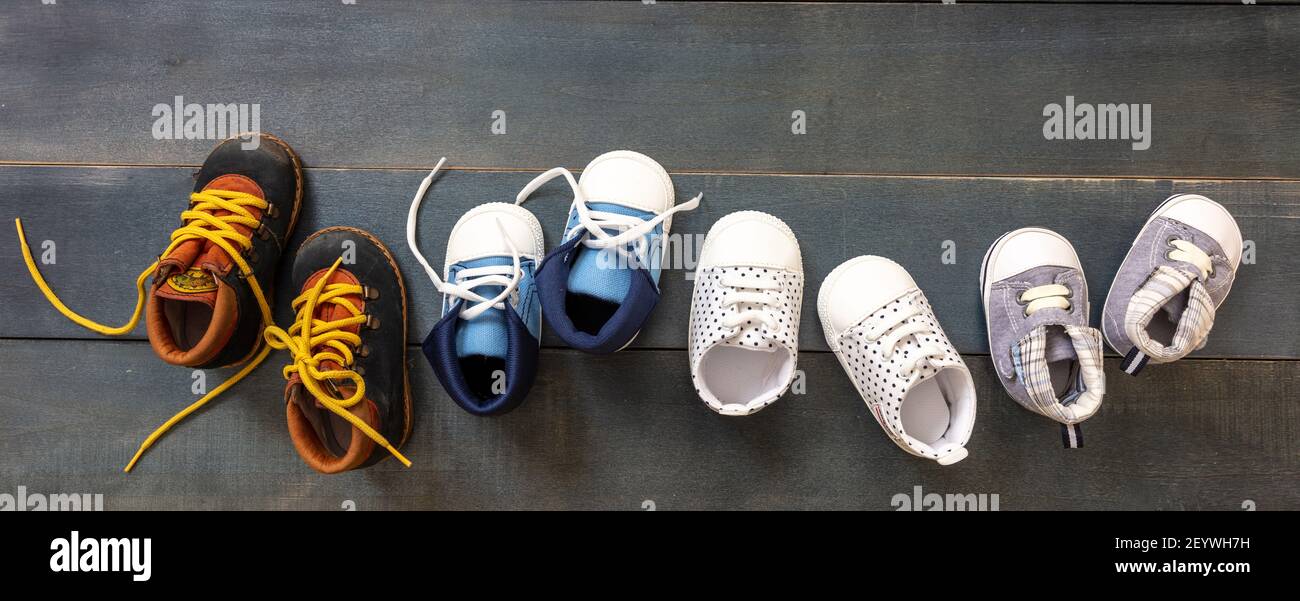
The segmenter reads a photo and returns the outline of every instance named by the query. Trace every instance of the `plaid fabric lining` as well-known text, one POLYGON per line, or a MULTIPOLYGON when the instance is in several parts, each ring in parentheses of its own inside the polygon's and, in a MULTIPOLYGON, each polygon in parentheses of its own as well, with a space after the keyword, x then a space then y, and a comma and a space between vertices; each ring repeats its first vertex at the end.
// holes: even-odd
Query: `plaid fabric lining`
POLYGON ((1026 408, 1064 424, 1077 424, 1092 416, 1098 409, 1105 392, 1102 353, 1101 333, 1097 329, 1083 326, 1065 325, 1064 329, 1071 341, 1079 363, 1079 381, 1065 396, 1065 400, 1059 400, 1052 384, 1050 371, 1046 357, 1047 328, 1053 326, 1039 326, 1023 337, 1013 349, 1013 361, 1016 372, 1029 396, 1031 403, 1025 404, 1026 408))
POLYGON ((1162 265, 1157 268, 1145 284, 1133 295, 1126 312, 1124 324, 1127 335, 1137 348, 1155 363, 1165 363, 1180 359, 1203 345, 1214 322, 1215 306, 1202 282, 1193 275, 1171 267, 1162 265), (1170 345, 1165 346, 1151 339, 1147 332, 1148 324, 1166 303, 1185 290, 1189 292, 1188 303, 1181 317, 1170 345))

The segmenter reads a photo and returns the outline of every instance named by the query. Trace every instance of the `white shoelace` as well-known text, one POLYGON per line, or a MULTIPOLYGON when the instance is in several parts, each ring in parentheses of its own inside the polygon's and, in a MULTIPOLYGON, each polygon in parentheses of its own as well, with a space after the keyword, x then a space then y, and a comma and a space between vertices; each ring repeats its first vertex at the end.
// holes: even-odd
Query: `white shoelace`
POLYGON ((938 339, 938 334, 929 326, 923 323, 904 324, 907 320, 921 314, 921 307, 913 305, 896 313, 889 313, 890 319, 876 320, 867 327, 866 334, 868 343, 880 342, 883 359, 891 359, 901 342, 908 336, 914 336, 918 347, 916 353, 910 356, 901 366, 901 372, 913 372, 921 361, 931 363, 933 358, 942 358, 946 353, 933 341, 938 339), (922 342, 923 337, 931 338, 931 342, 922 342))
POLYGON ((1029 316, 1044 308, 1055 308, 1069 311, 1071 305, 1068 299, 1072 292, 1069 287, 1059 284, 1050 284, 1030 288, 1021 293, 1018 297, 1020 303, 1026 304, 1024 315, 1029 316))
POLYGON ((1169 241, 1169 245, 1174 248, 1166 254, 1168 259, 1190 263, 1197 267, 1200 272, 1202 281, 1214 274, 1211 257, 1204 251, 1192 243, 1181 239, 1174 238, 1169 241))
POLYGON ((738 311, 724 318, 722 322, 723 327, 735 328, 744 323, 756 320, 761 321, 774 333, 780 331, 780 324, 774 313, 781 300, 773 291, 779 289, 779 282, 772 277, 747 278, 738 273, 730 273, 723 278, 721 284, 729 289, 724 295, 722 303, 723 308, 737 307, 738 311), (743 310, 738 308, 745 306, 751 307, 743 310))
MULTIPOLYGON (((646 237, 654 228, 677 212, 696 209, 702 196, 702 192, 684 204, 679 204, 649 220, 623 214, 589 209, 588 203, 603 201, 586 198, 577 181, 569 170, 562 168, 554 168, 539 175, 526 185, 517 196, 516 204, 521 204, 536 190, 553 179, 562 176, 567 180, 574 194, 572 206, 578 213, 578 223, 564 234, 563 239, 568 240, 573 230, 584 227, 586 236, 582 244, 595 250, 614 249, 629 260, 633 266, 643 265, 647 263, 646 259, 648 247, 646 237), (633 244, 633 249, 630 253, 625 247, 633 244), (607 230, 617 232, 612 236, 607 230)), ((663 237, 662 243, 666 249, 667 238, 663 237)))
POLYGON ((496 220, 497 227, 511 252, 513 264, 462 269, 457 273, 456 282, 444 282, 419 250, 416 240, 416 231, 418 211, 424 197, 434 178, 446 161, 445 156, 422 181, 409 208, 406 232, 408 246, 438 291, 446 295, 466 301, 460 312, 460 319, 472 320, 491 308, 504 309, 506 299, 515 293, 521 276, 520 255, 500 219, 496 220), (488 298, 473 291, 480 286, 504 286, 503 290, 494 297, 488 298))

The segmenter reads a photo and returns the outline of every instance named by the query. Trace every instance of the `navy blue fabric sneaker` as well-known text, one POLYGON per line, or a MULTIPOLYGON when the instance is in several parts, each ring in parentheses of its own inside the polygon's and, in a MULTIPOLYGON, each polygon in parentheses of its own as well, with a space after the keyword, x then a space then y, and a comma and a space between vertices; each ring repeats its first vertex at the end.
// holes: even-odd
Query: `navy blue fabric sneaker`
POLYGON ((701 195, 677 206, 672 181, 661 165, 643 154, 624 150, 605 153, 588 164, 577 181, 569 170, 557 167, 538 176, 519 193, 515 204, 523 203, 539 187, 562 175, 575 193, 561 245, 548 254, 535 274, 543 311, 553 331, 571 347, 593 353, 612 353, 630 344, 658 302, 661 266, 674 213, 697 208, 701 195))
POLYGON ((444 274, 441 279, 419 250, 415 237, 418 209, 430 183, 443 162, 423 181, 409 209, 407 228, 408 245, 436 287, 443 294, 442 317, 423 341, 423 351, 435 374, 452 399, 466 411, 475 415, 501 415, 523 403, 535 380, 540 343, 541 311, 534 277, 544 252, 542 226, 528 210, 508 203, 486 203, 467 212, 454 226, 447 244, 444 274))

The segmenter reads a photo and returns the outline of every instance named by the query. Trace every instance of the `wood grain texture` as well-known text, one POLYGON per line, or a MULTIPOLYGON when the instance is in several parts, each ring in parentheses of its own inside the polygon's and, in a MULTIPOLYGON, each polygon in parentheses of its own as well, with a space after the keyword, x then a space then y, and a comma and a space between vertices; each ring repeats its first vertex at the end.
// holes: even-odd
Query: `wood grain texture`
MULTIPOLYGON (((1002 393, 986 357, 969 357, 981 404, 968 460, 948 468, 911 457, 888 442, 830 353, 801 354, 806 394, 790 394, 756 416, 738 419, 715 416, 694 395, 681 351, 632 351, 598 359, 572 351, 545 351, 541 377, 524 407, 502 418, 475 418, 454 407, 421 359, 410 357, 418 420, 405 452, 415 465, 407 470, 391 460, 366 471, 330 477, 313 473, 297 458, 285 431, 279 354, 221 399, 165 437, 129 476, 120 470, 147 432, 190 399, 190 369, 162 367, 143 342, 0 341, 0 480, 11 495, 19 484, 34 492, 103 492, 108 509, 339 509, 346 499, 363 509, 640 509, 648 499, 659 509, 891 509, 891 497, 922 485, 924 492, 999 494, 1000 509, 1238 509, 1249 498, 1261 509, 1300 509, 1300 405, 1300 362, 1191 360, 1147 370, 1139 379, 1122 374, 1108 361, 1108 395, 1100 413, 1084 425, 1085 449, 1062 450, 1057 425, 1022 409, 1002 393)), ((213 387, 230 371, 212 371, 207 382, 213 387)))
POLYGON ((5 135, 0 162, 104 164, 195 164, 211 145, 207 140, 154 140, 152 108, 182 95, 187 102, 258 104, 261 128, 296 142, 308 165, 335 167, 414 167, 450 153, 463 165, 491 168, 579 167, 604 150, 628 147, 646 152, 674 170, 729 172, 1299 178, 1300 11, 1280 6, 941 4, 516 3, 462 2, 258 3, 256 9, 230 2, 16 3, 0 15, 0 129, 5 135), (1141 152, 1125 141, 1047 141, 1042 134, 1044 106, 1070 96, 1091 103, 1151 103, 1153 146, 1141 152), (791 135, 792 112, 807 114, 807 135, 791 135), (494 112, 506 114, 507 134, 491 135, 494 112))
MULTIPOLYGON (((987 246, 1005 231, 1031 225, 1055 228, 1075 244, 1089 279, 1094 323, 1098 323, 1105 294, 1133 238, 1151 210, 1172 193, 1198 192, 1220 201, 1232 210, 1245 235, 1256 244, 1256 264, 1242 266, 1234 291, 1219 312, 1208 346, 1194 356, 1300 358, 1300 310, 1293 300, 1300 296, 1295 257, 1300 253, 1300 182, 1158 180, 676 175, 673 180, 681 197, 704 191, 700 209, 676 216, 673 230, 687 250, 673 253, 662 281, 663 299, 634 345, 641 348, 684 349, 693 281, 687 279, 708 227, 724 214, 743 209, 763 210, 784 219, 799 236, 807 278, 799 344, 806 350, 827 349, 815 310, 819 283, 840 262, 861 254, 887 255, 907 267, 935 306, 942 325, 961 352, 988 352, 983 314, 977 290, 980 263, 987 246), (944 240, 955 243, 957 264, 943 264, 944 240)), ((95 338, 50 308, 25 271, 11 219, 21 215, 36 253, 45 239, 56 242, 57 264, 42 267, 47 279, 69 306, 103 322, 123 323, 134 300, 133 280, 163 249, 191 189, 189 170, 180 168, 4 167, 0 174, 0 305, 21 318, 0 320, 0 338, 95 338)), ((306 204, 291 249, 308 234, 325 226, 350 225, 373 232, 392 249, 408 281, 412 312, 409 341, 420 342, 439 316, 438 296, 404 243, 407 207, 424 171, 309 169, 306 204)), ((451 171, 440 176, 422 207, 419 237, 426 256, 440 268, 451 227, 464 212, 483 202, 511 201, 533 173, 451 171)), ((557 245, 571 197, 562 182, 551 183, 524 205, 540 217, 549 247, 557 245)), ((287 323, 290 292, 285 282, 277 286, 279 322, 287 323)), ((542 342, 550 347, 563 344, 549 332, 542 342)), ((144 337, 143 325, 133 335, 144 337)))

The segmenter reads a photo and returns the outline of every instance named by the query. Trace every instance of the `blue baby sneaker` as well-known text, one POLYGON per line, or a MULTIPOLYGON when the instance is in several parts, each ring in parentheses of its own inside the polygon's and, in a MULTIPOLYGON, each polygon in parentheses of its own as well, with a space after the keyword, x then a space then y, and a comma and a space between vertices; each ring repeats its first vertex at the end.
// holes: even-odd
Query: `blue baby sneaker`
POLYGON ((674 213, 697 208, 700 196, 677 206, 673 184, 664 168, 648 156, 626 150, 606 153, 590 162, 577 180, 566 168, 556 168, 539 175, 518 194, 516 205, 523 202, 542 185, 562 175, 575 193, 560 246, 548 254, 535 274, 543 311, 553 331, 571 347, 593 353, 612 353, 630 344, 658 302, 661 267, 674 213))
POLYGON ((443 276, 439 277, 418 249, 415 233, 419 205, 438 167, 423 182, 408 213, 407 236, 409 247, 443 297, 442 317, 423 341, 423 351, 434 372, 452 399, 466 411, 475 415, 499 415, 516 408, 524 401, 535 379, 540 345, 541 310, 534 278, 544 250, 542 226, 528 210, 510 203, 486 203, 468 211, 454 226, 448 240, 443 276))

